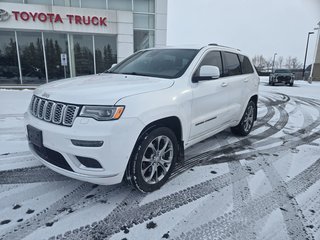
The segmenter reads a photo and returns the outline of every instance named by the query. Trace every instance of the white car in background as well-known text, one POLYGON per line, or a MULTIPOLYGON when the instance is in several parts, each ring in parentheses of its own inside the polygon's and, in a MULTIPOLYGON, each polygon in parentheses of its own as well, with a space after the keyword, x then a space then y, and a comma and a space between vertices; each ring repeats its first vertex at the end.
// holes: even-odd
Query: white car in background
POLYGON ((257 117, 257 107, 259 78, 249 59, 238 50, 213 44, 198 48, 172 48, 150 49, 139 51, 102 74, 58 81, 43 85, 36 89, 25 117, 26 126, 30 148, 33 154, 52 170, 72 178, 103 185, 117 184, 126 179, 141 192, 149 192, 160 188, 168 179, 178 161, 183 158, 185 149, 227 128, 231 127, 233 133, 244 136, 249 134, 257 117))

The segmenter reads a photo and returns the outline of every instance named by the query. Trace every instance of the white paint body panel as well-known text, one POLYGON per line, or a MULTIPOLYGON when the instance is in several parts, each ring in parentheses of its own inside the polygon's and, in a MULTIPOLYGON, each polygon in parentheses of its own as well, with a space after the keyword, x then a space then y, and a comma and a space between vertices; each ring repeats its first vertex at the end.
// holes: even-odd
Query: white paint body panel
MULTIPOLYGON (((43 161, 47 166, 60 173, 74 178, 100 184, 112 184, 119 183, 122 179, 131 154, 139 135, 148 124, 167 117, 177 117, 180 121, 182 129, 182 139, 186 148, 229 127, 237 125, 240 121, 248 102, 252 96, 258 95, 259 76, 255 73, 192 83, 192 76, 205 53, 212 50, 224 51, 226 48, 209 46, 201 49, 183 75, 176 79, 166 79, 116 74, 105 74, 60 81, 41 86, 34 93, 41 98, 43 93, 50 94, 49 99, 61 102, 83 105, 121 105, 126 107, 120 119, 115 121, 98 121, 81 117, 77 117, 72 127, 59 126, 37 119, 27 111, 25 117, 27 126, 29 124, 43 131, 43 145, 62 154, 75 172, 70 172, 56 167, 43 161), (103 170, 94 170, 80 166, 75 156, 82 156, 96 159, 103 166, 103 170), (71 139, 82 140, 104 141, 104 145, 98 148, 76 147, 71 143, 71 139), (201 121, 206 123, 197 126, 201 121)), ((238 53, 240 52, 228 49, 228 51, 238 53)))

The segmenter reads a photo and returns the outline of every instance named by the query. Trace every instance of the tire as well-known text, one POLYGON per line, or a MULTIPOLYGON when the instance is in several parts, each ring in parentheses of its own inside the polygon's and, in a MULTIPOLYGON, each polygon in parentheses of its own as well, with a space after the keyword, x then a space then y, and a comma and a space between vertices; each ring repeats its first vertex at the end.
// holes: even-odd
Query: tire
POLYGON ((295 84, 293 82, 289 84, 291 87, 295 84))
POLYGON ((135 188, 142 192, 151 192, 158 189, 164 185, 170 176, 175 166, 178 157, 179 149, 178 141, 173 131, 166 127, 159 127, 146 133, 142 136, 140 141, 135 148, 130 161, 128 165, 126 174, 129 181, 135 188))
POLYGON ((250 133, 254 123, 255 115, 257 107, 255 103, 254 103, 251 99, 248 104, 240 122, 237 126, 231 128, 231 130, 235 135, 242 136, 246 136, 250 133))
POLYGON ((273 86, 276 84, 273 82, 270 84, 273 86))

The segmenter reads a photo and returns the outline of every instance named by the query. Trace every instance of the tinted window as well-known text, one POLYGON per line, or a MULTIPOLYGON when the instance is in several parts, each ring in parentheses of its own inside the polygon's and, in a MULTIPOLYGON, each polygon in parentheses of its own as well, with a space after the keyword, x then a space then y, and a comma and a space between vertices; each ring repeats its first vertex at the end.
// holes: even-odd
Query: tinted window
MULTIPOLYGON (((68 54, 68 45, 67 34, 53 33, 44 33, 45 48, 47 65, 48 77, 49 81, 57 80, 60 79, 64 78, 64 66, 61 65, 61 54, 63 53, 68 54)), ((69 70, 69 56, 67 56, 68 66, 65 67, 66 71, 66 77, 70 77, 69 70)))
POLYGON ((76 76, 80 76, 85 75, 94 74, 94 70, 93 51, 93 40, 92 36, 86 35, 73 35, 74 45, 74 54, 75 64, 76 76))
POLYGON ((116 36, 106 36, 98 35, 100 36, 95 36, 95 48, 96 68, 96 72, 99 73, 103 72, 107 69, 109 69, 112 65, 113 64, 117 62, 117 47, 116 43, 117 39, 116 36))
POLYGON ((242 55, 238 55, 241 63, 242 73, 245 74, 249 74, 254 72, 254 71, 249 59, 247 57, 242 55))
POLYGON ((44 57, 42 45, 42 38, 40 32, 17 32, 18 39, 19 45, 20 57, 22 76, 24 84, 41 84, 46 82, 46 78, 44 62, 44 57))
POLYGON ((143 49, 154 47, 155 36, 155 32, 152 30, 134 30, 134 50, 135 52, 143 49))
POLYGON ((18 66, 17 51, 15 39, 15 35, 13 31, 0 31, 1 40, 0 49, 0 84, 9 84, 13 83, 16 84, 20 83, 19 68, 18 66))
POLYGON ((134 12, 149 12, 154 13, 155 11, 155 0, 134 0, 133 2, 134 12))
POLYGON ((224 59, 223 57, 224 63, 224 75, 227 76, 231 76, 238 75, 242 73, 241 68, 241 67, 237 54, 226 52, 224 52, 224 59))
POLYGON ((110 73, 126 74, 156 77, 169 78, 177 78, 181 76, 186 70, 195 56, 198 52, 198 50, 192 49, 155 49, 153 50, 148 50, 139 52, 133 55, 116 66, 108 71, 110 73))
POLYGON ((213 52, 209 52, 204 58, 198 68, 195 74, 195 76, 199 76, 199 74, 201 66, 207 65, 219 67, 220 73, 224 72, 222 70, 222 66, 221 55, 219 51, 211 51, 213 52))

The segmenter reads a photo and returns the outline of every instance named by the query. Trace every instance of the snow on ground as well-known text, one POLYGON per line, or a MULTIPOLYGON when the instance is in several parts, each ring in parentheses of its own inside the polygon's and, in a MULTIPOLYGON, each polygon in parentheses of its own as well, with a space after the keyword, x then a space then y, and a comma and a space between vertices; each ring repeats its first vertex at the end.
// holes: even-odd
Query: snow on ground
POLYGON ((298 80, 293 87, 283 86, 268 86, 268 78, 261 78, 258 119, 251 134, 243 139, 235 137, 227 130, 188 149, 185 162, 177 166, 169 182, 162 188, 154 193, 142 194, 123 184, 112 186, 98 186, 64 177, 44 167, 29 152, 23 124, 23 114, 27 108, 32 94, 31 90, 0 90, 0 239, 104 239, 119 240, 188 239, 192 240, 207 239, 320 239, 320 90, 320 83, 309 84, 298 80))

